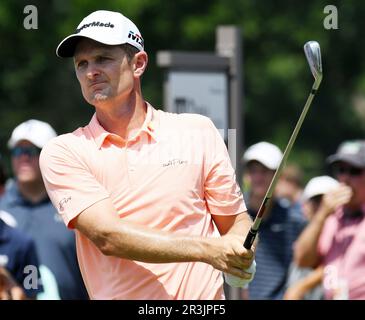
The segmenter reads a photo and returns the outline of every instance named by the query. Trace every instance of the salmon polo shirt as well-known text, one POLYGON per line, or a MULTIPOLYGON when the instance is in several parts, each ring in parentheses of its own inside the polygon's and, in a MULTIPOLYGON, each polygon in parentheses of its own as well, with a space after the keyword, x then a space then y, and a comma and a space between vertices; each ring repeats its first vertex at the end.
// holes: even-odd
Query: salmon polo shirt
MULTIPOLYGON (((119 136, 105 131, 94 115, 89 124, 73 132, 56 137, 43 148, 40 158, 41 171, 49 196, 68 227, 72 228, 71 221, 87 208, 103 199, 110 198, 117 211, 120 219, 176 234, 204 237, 215 237, 220 236, 211 215, 235 215, 247 211, 223 139, 211 121, 207 117, 193 114, 174 114, 155 109, 147 103, 146 118, 142 127, 136 131, 130 140, 126 141, 119 136)), ((105 255, 86 237, 76 230, 76 242, 79 264, 90 298, 99 299, 224 299, 222 273, 203 262, 179 263, 164 263, 158 264, 135 261, 105 255)))

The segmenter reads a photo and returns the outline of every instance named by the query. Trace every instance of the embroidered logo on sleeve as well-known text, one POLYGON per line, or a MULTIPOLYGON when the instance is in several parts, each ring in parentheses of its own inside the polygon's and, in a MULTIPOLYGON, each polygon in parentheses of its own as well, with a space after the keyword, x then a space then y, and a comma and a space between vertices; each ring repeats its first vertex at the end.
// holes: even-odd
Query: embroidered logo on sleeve
POLYGON ((63 212, 65 208, 64 209, 64 205, 70 201, 71 201, 71 196, 67 197, 66 197, 60 200, 59 205, 59 209, 62 213, 63 212))

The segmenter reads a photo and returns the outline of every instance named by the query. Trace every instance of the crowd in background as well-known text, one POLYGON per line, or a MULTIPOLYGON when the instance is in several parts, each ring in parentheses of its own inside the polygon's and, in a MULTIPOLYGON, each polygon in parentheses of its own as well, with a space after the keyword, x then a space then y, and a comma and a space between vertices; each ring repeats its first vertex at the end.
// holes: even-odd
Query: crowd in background
MULTIPOLYGON (((332 177, 325 175, 311 178, 303 188, 302 173, 296 165, 287 166, 278 182, 271 204, 264 214, 259 234, 259 242, 256 253, 257 272, 248 289, 248 294, 243 292, 242 296, 251 299, 308 299, 312 300, 323 299, 365 299, 365 279, 363 275, 365 264, 365 248, 364 235, 365 221, 364 217, 365 203, 365 141, 355 140, 341 143, 336 153, 328 157, 326 163, 332 177)), ((275 172, 279 165, 282 155, 277 146, 266 142, 260 142, 248 148, 242 158, 245 168, 243 185, 247 186, 245 198, 250 214, 254 217, 264 197, 275 172)))
MULTIPOLYGON (((327 164, 332 176, 324 175, 312 178, 304 186, 302 169, 295 165, 287 165, 280 177, 269 208, 264 215, 259 234, 259 240, 256 252, 257 271, 254 279, 246 289, 240 289, 240 299, 365 299, 365 278, 363 274, 365 266, 365 141, 355 140, 342 143, 335 154, 328 157, 327 164)), ((31 119, 17 126, 9 137, 8 143, 12 172, 6 175, 3 162, 0 157, 0 299, 88 299, 77 262, 74 233, 66 228, 49 199, 43 183, 38 161, 42 147, 57 134, 48 123, 31 119)), ((250 215, 254 219, 282 157, 281 149, 271 143, 262 141, 247 148, 242 157, 242 164, 244 168, 243 185, 245 201, 250 215)), ((226 287, 226 298, 232 298, 230 287, 226 287)))

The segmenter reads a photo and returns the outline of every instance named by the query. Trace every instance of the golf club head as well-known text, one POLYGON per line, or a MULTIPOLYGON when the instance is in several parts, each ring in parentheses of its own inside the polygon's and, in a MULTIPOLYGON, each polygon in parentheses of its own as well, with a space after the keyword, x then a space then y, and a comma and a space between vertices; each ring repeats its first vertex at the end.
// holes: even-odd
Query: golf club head
POLYGON ((322 79, 322 66, 321 55, 320 46, 318 42, 316 41, 309 41, 305 43, 304 47, 304 51, 309 65, 312 73, 318 86, 322 79))

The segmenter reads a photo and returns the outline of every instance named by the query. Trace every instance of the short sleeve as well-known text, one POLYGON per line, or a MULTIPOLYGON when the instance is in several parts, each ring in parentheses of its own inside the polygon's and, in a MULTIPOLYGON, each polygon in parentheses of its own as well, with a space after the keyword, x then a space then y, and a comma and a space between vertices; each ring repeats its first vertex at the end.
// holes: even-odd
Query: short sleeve
POLYGON ((74 227, 69 223, 84 210, 101 200, 109 197, 109 193, 97 180, 86 163, 78 153, 75 147, 71 149, 67 142, 61 140, 61 136, 54 139, 43 148, 40 157, 40 167, 43 179, 49 196, 53 204, 63 219, 65 223, 69 228, 74 227))
POLYGON ((207 133, 205 136, 206 140, 205 147, 205 196, 209 210, 211 214, 220 215, 235 215, 243 212, 247 210, 246 206, 244 202, 242 193, 236 179, 235 171, 232 165, 226 146, 222 137, 210 119, 208 119, 208 128, 207 133))

